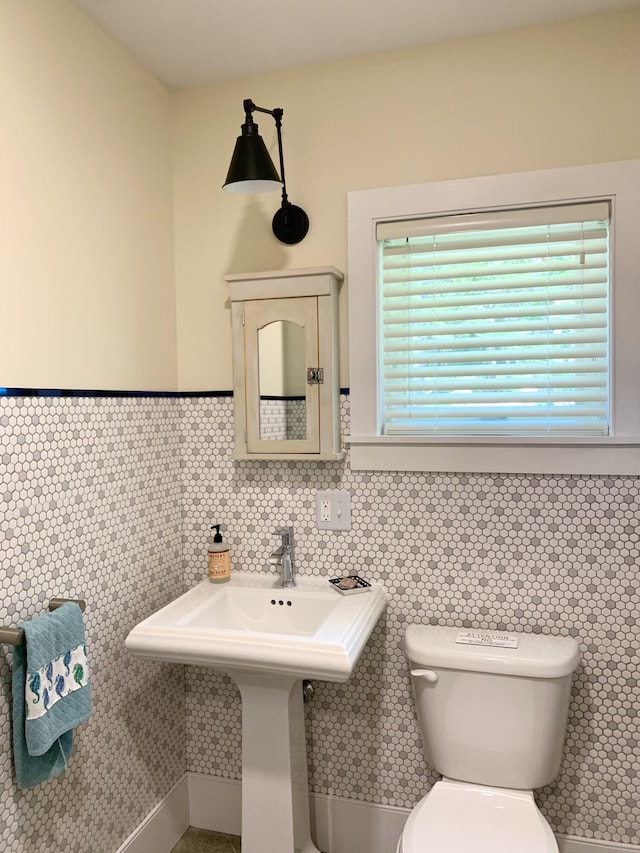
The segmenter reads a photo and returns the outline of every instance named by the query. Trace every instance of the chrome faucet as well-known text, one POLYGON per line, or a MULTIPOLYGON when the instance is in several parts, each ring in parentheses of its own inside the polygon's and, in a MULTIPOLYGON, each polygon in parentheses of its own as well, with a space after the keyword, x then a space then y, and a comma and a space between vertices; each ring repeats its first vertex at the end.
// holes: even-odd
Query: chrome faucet
POLYGON ((275 534, 282 537, 282 546, 270 555, 269 562, 272 565, 277 565, 281 568, 282 574, 282 588, 291 588, 296 586, 295 577, 295 571, 293 559, 293 527, 283 527, 275 530, 275 534))

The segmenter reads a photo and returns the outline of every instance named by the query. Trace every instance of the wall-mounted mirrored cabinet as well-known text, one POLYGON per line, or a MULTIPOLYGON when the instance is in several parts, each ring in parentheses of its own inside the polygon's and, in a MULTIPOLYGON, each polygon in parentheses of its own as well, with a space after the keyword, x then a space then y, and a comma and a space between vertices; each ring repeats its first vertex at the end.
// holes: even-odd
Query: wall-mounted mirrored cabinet
POLYGON ((339 417, 338 322, 338 293, 344 275, 334 267, 315 268, 229 275, 225 277, 229 284, 232 318, 234 418, 234 459, 299 459, 336 460, 344 457, 340 440, 339 417))

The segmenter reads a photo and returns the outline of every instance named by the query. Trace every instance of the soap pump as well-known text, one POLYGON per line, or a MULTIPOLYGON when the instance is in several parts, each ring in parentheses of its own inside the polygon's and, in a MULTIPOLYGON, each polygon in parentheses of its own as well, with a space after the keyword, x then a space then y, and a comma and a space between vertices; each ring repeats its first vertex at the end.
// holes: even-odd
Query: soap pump
POLYGON ((208 545, 208 576, 211 583, 223 583, 229 581, 230 577, 230 552, 228 544, 225 543, 220 532, 220 524, 214 524, 211 529, 216 531, 208 545))

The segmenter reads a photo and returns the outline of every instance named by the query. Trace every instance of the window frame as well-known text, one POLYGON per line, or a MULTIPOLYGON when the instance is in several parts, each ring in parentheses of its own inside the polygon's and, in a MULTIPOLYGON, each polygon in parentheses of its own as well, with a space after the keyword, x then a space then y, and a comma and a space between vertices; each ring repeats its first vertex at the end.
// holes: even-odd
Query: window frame
POLYGON ((355 470, 404 470, 442 472, 640 475, 640 329, 635 317, 640 317, 640 219, 640 160, 623 161, 349 192, 348 198, 349 330, 351 434, 346 441, 351 445, 351 467, 355 470), (594 200, 611 202, 611 433, 607 436, 566 437, 422 436, 388 436, 380 434, 378 388, 377 223, 390 220, 471 213, 485 210, 559 203, 578 203, 594 200))

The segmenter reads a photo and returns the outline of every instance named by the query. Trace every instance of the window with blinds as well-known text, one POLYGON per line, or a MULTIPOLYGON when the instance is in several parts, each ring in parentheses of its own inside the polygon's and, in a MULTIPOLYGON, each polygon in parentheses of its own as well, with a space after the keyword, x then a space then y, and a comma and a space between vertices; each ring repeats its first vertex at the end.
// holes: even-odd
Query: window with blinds
POLYGON ((379 300, 380 413, 383 435, 608 436, 610 413, 609 315, 609 202, 593 202, 377 223, 379 300))

